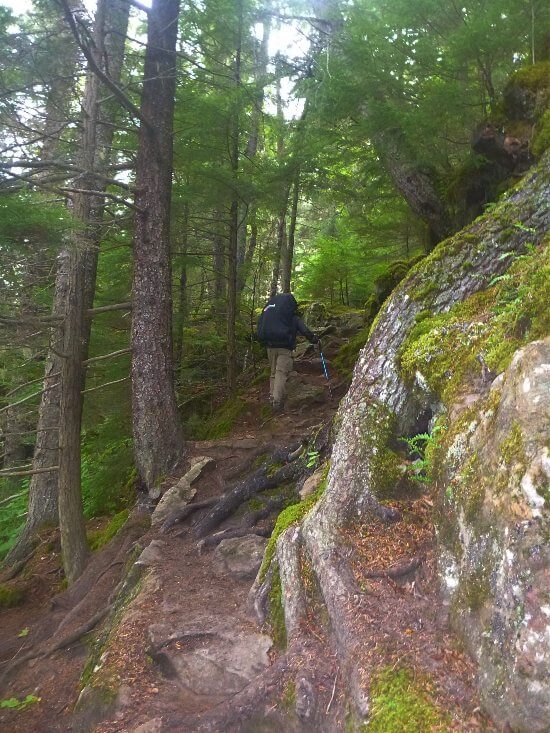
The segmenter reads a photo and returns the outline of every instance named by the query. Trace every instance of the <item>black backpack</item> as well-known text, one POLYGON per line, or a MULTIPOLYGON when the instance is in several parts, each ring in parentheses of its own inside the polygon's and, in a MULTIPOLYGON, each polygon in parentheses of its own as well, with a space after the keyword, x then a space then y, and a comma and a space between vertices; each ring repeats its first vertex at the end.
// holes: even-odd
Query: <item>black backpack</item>
POLYGON ((259 319, 257 333, 259 341, 265 345, 272 346, 280 348, 291 347, 294 340, 294 332, 293 325, 294 317, 297 311, 297 302, 292 294, 284 293, 273 296, 265 306, 259 319))

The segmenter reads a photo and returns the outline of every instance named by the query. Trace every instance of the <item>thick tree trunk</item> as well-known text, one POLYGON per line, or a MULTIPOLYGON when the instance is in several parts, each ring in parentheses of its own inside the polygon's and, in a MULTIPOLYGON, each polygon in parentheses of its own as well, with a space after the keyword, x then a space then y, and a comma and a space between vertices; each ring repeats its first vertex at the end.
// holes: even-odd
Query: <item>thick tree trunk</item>
POLYGON ((134 447, 136 466, 141 480, 149 492, 153 493, 156 482, 175 466, 182 454, 182 435, 175 394, 172 356, 172 316, 170 238, 170 212, 173 154, 172 136, 176 69, 175 51, 178 26, 179 0, 154 0, 149 12, 148 33, 141 107, 141 121, 136 182, 136 205, 139 209, 135 224, 134 251, 132 339, 132 395, 134 447))
POLYGON ((372 137, 384 166, 396 187, 405 199, 413 212, 425 221, 430 229, 433 245, 450 235, 453 230, 449 215, 430 177, 416 162, 413 155, 408 151, 403 134, 399 129, 389 128, 372 137))

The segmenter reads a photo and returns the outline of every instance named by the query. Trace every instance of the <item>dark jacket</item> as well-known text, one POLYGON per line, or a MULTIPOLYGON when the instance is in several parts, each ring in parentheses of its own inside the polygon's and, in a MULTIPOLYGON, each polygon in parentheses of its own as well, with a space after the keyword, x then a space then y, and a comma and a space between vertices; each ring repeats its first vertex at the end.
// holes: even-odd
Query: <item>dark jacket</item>
POLYGON ((317 343, 319 339, 314 333, 309 330, 297 312, 297 302, 292 294, 278 294, 270 299, 264 308, 258 323, 258 340, 270 348, 283 348, 293 350, 296 345, 296 339, 298 332, 312 343, 317 343))

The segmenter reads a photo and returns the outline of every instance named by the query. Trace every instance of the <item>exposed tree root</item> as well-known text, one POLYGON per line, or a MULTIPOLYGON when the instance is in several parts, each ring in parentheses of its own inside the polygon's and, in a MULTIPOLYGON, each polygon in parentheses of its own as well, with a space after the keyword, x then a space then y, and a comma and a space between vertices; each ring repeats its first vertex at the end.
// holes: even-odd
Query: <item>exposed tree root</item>
POLYGON ((174 525, 183 521, 192 514, 201 509, 208 508, 217 503, 220 499, 220 497, 215 497, 210 499, 188 504, 170 514, 162 525, 160 531, 164 534, 168 532, 174 525))
POLYGON ((302 451, 296 452, 301 443, 275 452, 270 459, 248 478, 238 484, 235 488, 223 495, 221 499, 196 523, 194 533, 198 538, 202 538, 210 532, 229 516, 243 503, 259 492, 274 488, 297 478, 308 471, 303 461, 297 459, 302 451), (269 468, 278 461, 287 460, 291 455, 294 459, 269 475, 269 468))

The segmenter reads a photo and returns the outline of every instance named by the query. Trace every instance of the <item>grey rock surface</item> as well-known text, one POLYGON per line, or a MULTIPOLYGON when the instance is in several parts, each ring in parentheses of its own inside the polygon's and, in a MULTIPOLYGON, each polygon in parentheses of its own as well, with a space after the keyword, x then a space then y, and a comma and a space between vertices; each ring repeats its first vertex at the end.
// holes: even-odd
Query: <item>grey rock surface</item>
POLYGON ((229 574, 240 579, 252 579, 256 576, 262 561, 265 548, 268 540, 262 537, 253 534, 242 537, 222 540, 216 548, 213 554, 216 571, 221 574, 229 574))

